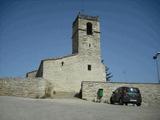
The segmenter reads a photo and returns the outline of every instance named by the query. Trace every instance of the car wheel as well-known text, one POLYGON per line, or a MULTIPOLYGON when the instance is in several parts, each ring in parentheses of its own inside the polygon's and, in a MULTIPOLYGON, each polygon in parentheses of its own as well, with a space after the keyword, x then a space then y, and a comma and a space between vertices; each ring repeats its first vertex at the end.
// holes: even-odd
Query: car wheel
POLYGON ((120 97, 119 102, 119 104, 122 105, 124 104, 122 99, 120 97))
POLYGON ((126 107, 128 104, 129 103, 125 103, 126 107))
POLYGON ((140 106, 141 106, 141 103, 138 103, 135 105, 140 106))

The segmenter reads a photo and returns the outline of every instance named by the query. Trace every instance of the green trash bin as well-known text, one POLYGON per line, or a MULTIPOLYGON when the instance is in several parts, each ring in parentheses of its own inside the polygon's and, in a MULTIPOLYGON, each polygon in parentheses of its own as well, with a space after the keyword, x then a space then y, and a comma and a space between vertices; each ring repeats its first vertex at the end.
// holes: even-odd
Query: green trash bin
POLYGON ((103 97, 103 89, 99 89, 98 92, 98 97, 103 97))

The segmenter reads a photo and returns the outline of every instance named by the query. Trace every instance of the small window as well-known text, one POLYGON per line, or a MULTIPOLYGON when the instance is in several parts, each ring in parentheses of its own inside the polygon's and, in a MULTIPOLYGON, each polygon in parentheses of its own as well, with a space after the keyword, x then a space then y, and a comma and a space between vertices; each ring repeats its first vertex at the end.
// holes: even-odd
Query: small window
POLYGON ((88 71, 91 71, 91 65, 88 65, 88 71))
POLYGON ((64 64, 64 62, 61 62, 62 67, 64 64))
POLYGON ((88 22, 86 26, 87 26, 87 35, 92 35, 93 34, 92 31, 92 23, 88 22))

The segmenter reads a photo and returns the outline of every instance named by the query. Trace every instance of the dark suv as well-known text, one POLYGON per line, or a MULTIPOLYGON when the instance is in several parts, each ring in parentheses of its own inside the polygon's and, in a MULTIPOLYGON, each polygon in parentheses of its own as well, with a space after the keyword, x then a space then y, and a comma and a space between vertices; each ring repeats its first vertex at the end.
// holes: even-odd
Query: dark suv
POLYGON ((138 88, 132 87, 120 87, 116 89, 113 93, 110 99, 110 102, 111 104, 118 103, 122 105, 124 104, 127 105, 128 103, 137 104, 135 105, 140 106, 142 101, 141 94, 140 95, 140 90, 138 88))

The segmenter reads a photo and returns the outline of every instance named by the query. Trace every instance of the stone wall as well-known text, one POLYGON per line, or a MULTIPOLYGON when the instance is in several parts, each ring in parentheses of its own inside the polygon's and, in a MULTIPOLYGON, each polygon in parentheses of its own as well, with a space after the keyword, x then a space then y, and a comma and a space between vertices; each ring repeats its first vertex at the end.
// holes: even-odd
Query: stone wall
MULTIPOLYGON (((61 57, 57 58, 51 58, 42 60, 40 64, 39 68, 37 72, 36 77, 42 77, 45 79, 47 79, 52 86, 48 90, 47 94, 51 94, 59 92, 63 93, 66 92, 76 93, 80 91, 81 86, 81 82, 86 80, 91 81, 101 81, 105 82, 106 78, 105 66, 104 65, 101 60, 100 36, 100 26, 99 22, 98 17, 89 16, 83 15, 78 15, 74 23, 73 23, 72 44, 73 50, 71 55, 61 57), (92 24, 92 35, 87 34, 87 25, 88 23, 92 24)), ((34 72, 30 72, 29 74, 28 72, 28 77, 33 77, 35 76, 34 72)))
POLYGON ((45 93, 45 89, 46 83, 44 79, 40 78, 31 78, 33 79, 29 78, 0 78, 0 96, 15 96, 22 97, 39 98, 44 97, 45 93))
POLYGON ((72 55, 74 56, 62 57, 64 58, 45 60, 43 63, 43 78, 44 78, 51 82, 54 86, 54 91, 61 92, 79 92, 81 87, 81 82, 85 80, 93 81, 97 80, 98 81, 105 81, 105 68, 103 64, 101 62, 88 59, 83 56, 79 55, 72 55), (88 65, 91 65, 91 70, 88 70, 88 65))
POLYGON ((140 89, 142 97, 142 105, 159 105, 160 103, 160 84, 139 84, 131 83, 133 84, 125 83, 113 83, 99 82, 87 81, 83 81, 81 87, 82 85, 82 99, 85 99, 91 101, 96 101, 97 99, 97 95, 98 89, 102 89, 101 88, 104 90, 104 96, 102 97, 102 101, 105 102, 109 103, 110 102, 110 98, 111 96, 113 91, 117 88, 121 86, 127 86, 138 87, 140 89))
POLYGON ((26 73, 26 77, 29 78, 35 78, 37 73, 37 70, 36 70, 26 73))

